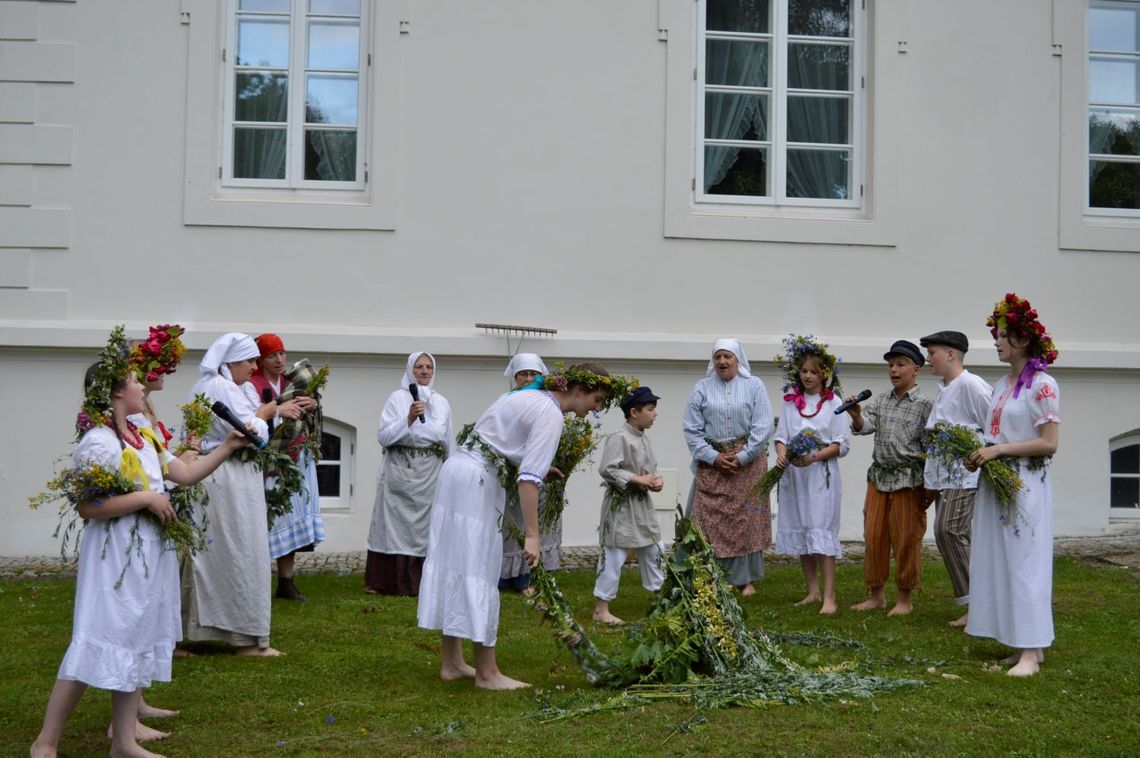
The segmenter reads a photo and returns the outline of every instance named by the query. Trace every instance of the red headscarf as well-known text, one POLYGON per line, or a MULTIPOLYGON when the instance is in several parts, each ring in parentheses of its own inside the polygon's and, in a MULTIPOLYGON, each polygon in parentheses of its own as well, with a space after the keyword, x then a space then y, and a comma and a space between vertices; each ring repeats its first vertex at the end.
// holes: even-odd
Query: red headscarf
POLYGON ((255 341, 259 349, 262 358, 273 353, 286 350, 284 344, 278 335, 271 333, 265 333, 256 337, 255 341))

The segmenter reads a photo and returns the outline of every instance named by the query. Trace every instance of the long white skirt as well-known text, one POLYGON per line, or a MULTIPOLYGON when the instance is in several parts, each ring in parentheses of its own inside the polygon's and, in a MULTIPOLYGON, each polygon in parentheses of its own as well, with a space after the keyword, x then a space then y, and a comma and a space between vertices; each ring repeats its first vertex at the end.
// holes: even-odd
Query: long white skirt
POLYGON ((778 486, 778 499, 779 507, 775 551, 781 555, 796 556, 814 554, 842 558, 842 547, 839 536, 842 489, 838 466, 826 461, 801 468, 789 465, 778 486))
POLYGON ((500 600, 497 587, 502 559, 502 537, 500 526, 506 495, 492 468, 479 453, 460 447, 441 467, 432 506, 428 548, 420 586, 417 618, 420 627, 442 631, 446 635, 468 639, 492 647, 497 639, 500 600))
POLYGON ((1014 524, 1003 520, 996 496, 981 478, 979 482, 973 516, 970 561, 970 599, 967 631, 970 635, 993 638, 1012 648, 1042 648, 1050 646, 1054 638, 1052 611, 1053 527, 1053 505, 1051 479, 1048 470, 1029 471, 1021 464, 1018 472, 1025 486, 1018 496, 1019 517, 1014 524))
POLYGON ((90 520, 83 532, 79 554, 72 638, 57 675, 59 679, 77 681, 103 689, 126 692, 150 686, 153 681, 170 681, 172 653, 175 643, 181 639, 177 554, 166 548, 153 521, 145 516, 138 515, 138 528, 142 541, 141 553, 131 546, 131 561, 118 588, 114 587, 122 570, 137 515, 132 512, 113 521, 90 520))

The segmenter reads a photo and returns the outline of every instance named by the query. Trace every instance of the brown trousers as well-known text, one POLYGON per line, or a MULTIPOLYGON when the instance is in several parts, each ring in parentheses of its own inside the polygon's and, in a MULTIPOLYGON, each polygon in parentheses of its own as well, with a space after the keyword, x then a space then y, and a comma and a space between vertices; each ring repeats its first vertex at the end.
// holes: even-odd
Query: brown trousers
POLYGON ((871 588, 883 587, 888 580, 890 556, 893 550, 896 563, 896 582, 899 590, 915 590, 921 586, 921 547, 926 528, 926 513, 922 506, 922 487, 883 492, 868 483, 864 509, 864 534, 865 542, 864 575, 866 585, 871 588))

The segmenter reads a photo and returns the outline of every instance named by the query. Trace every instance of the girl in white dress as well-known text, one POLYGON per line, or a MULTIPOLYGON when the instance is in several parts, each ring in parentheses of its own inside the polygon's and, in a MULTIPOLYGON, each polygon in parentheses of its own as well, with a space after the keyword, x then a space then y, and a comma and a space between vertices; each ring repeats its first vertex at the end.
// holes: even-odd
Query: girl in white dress
POLYGON ((971 455, 967 467, 973 470, 998 457, 1010 459, 1024 485, 1012 507, 1003 507, 984 477, 980 477, 972 525, 970 609, 966 632, 974 636, 990 637, 1019 650, 1005 660, 1015 665, 1006 673, 1014 677, 1035 675, 1044 659, 1043 648, 1050 646, 1054 636, 1051 605, 1053 558, 1053 508, 1051 478, 1047 464, 1059 442, 1059 388, 1054 378, 1043 372, 1058 357, 1054 344, 1028 301, 1011 293, 998 303, 988 321, 1000 361, 1010 364, 1010 373, 995 384, 982 439, 986 445, 971 455))
POLYGON ((598 365, 582 364, 569 368, 563 390, 524 389, 499 397, 478 420, 466 442, 457 446, 440 471, 431 511, 429 543, 420 586, 418 622, 422 628, 442 630, 442 658, 440 676, 445 680, 472 678, 477 688, 513 689, 530 685, 505 676, 497 667, 495 652, 499 614, 498 584, 503 543, 500 527, 508 495, 499 474, 513 474, 523 515, 527 565, 533 568, 539 560, 540 542, 537 511, 540 487, 549 470, 561 436, 564 413, 572 412, 583 418, 590 411, 601 411, 608 403, 608 374, 598 365), (463 658, 462 639, 472 639, 476 666, 469 666, 463 658))
POLYGON ((835 590, 836 560, 843 556, 839 535, 842 490, 839 466, 828 462, 847 454, 849 447, 849 415, 833 413, 842 402, 837 374, 837 362, 824 345, 806 336, 785 340, 785 355, 777 361, 788 382, 775 438, 776 467, 788 469, 779 482, 779 512, 777 521, 776 552, 799 556, 807 587, 807 595, 795 605, 821 604, 820 614, 829 615, 837 611, 835 590), (817 433, 826 446, 794 461, 788 459, 787 444, 798 434, 809 429, 817 433), (821 595, 818 573, 823 577, 821 595))
POLYGON ((176 516, 165 494, 164 477, 178 484, 193 485, 208 475, 245 441, 237 432, 228 435, 213 453, 188 464, 168 454, 152 429, 135 427, 127 418, 143 411, 144 387, 127 363, 126 343, 117 327, 99 362, 87 370, 83 419, 92 419, 72 455, 75 466, 97 465, 106 469, 144 473, 136 482, 143 490, 79 505, 80 516, 90 521, 80 537, 72 638, 57 675, 39 735, 29 751, 32 756, 55 756, 65 724, 89 685, 112 691, 112 755, 153 756, 137 744, 135 732, 141 689, 156 681, 170 681, 172 652, 180 636, 177 556, 163 540, 159 528, 150 518, 139 518, 137 512, 147 509, 164 524, 176 516), (128 546, 132 556, 125 566, 128 546))

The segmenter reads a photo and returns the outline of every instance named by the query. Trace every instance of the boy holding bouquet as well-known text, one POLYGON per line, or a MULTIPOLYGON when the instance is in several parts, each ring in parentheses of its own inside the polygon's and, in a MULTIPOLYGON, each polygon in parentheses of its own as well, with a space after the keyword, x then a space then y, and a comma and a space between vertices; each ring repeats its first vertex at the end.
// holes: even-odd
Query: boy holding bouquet
MULTIPOLYGON (((961 461, 950 463, 941 456, 928 456, 924 467, 924 487, 937 498, 935 529, 936 542, 950 577, 957 605, 967 606, 969 602, 970 533, 979 473, 967 471, 961 461)), ((955 331, 940 331, 920 339, 920 345, 926 349, 932 373, 941 379, 938 396, 934 401, 926 426, 930 431, 939 423, 963 426, 976 434, 981 434, 993 389, 986 381, 964 368, 964 355, 968 348, 968 340, 965 334, 955 331)), ((953 627, 964 627, 968 619, 968 612, 948 624, 953 627)))
MULTIPOLYGON (((911 592, 921 585, 921 542, 926 528, 923 483, 925 425, 933 404, 923 396, 916 382, 924 359, 917 346, 907 340, 897 340, 885 354, 893 392, 879 395, 864 408, 860 403, 849 408, 852 432, 857 435, 875 434, 873 461, 868 471, 868 484, 864 510, 865 553, 864 576, 870 595, 866 600, 853 606, 854 610, 870 610, 885 607, 885 586, 889 573, 890 553, 895 555, 898 596, 889 616, 909 614, 912 609, 911 592)), ((856 400, 853 394, 846 401, 856 400)))

